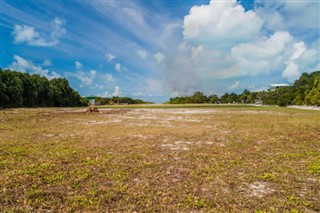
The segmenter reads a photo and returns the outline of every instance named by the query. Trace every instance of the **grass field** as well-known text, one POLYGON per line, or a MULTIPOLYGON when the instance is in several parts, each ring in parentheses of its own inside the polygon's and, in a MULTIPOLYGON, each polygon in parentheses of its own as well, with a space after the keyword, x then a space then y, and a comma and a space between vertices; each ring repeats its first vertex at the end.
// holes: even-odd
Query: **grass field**
POLYGON ((301 110, 284 108, 237 106, 188 105, 167 107, 159 106, 128 107, 100 109, 100 113, 85 113, 86 108, 65 108, 11 109, 0 111, 0 212, 7 212, 239 212, 320 212, 320 113, 316 111, 301 110))

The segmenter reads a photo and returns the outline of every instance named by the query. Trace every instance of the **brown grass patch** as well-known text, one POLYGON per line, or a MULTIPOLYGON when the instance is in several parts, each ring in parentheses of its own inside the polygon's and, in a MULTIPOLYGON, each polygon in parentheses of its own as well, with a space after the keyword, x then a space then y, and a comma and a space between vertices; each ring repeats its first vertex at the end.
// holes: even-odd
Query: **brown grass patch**
POLYGON ((99 109, 100 113, 84 113, 85 109, 42 109, 17 109, 0 111, 0 211, 5 212, 85 211, 102 212, 188 212, 192 211, 207 212, 320 212, 320 114, 316 112, 278 108, 227 108, 216 108, 139 109, 99 109))

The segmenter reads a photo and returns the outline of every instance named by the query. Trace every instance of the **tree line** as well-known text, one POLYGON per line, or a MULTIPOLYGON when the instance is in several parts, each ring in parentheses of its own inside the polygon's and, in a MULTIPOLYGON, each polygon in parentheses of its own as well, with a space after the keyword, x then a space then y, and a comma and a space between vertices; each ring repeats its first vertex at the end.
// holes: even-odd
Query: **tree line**
POLYGON ((192 96, 188 96, 171 98, 168 103, 173 104, 201 103, 262 103, 268 105, 277 105, 281 106, 294 105, 315 105, 320 106, 320 70, 312 73, 303 73, 299 79, 295 81, 292 86, 284 87, 277 89, 273 91, 270 90, 266 91, 252 92, 246 89, 241 94, 231 93, 226 93, 219 97, 215 94, 207 96, 203 93, 199 91, 195 92, 192 96))
MULTIPOLYGON (((0 67, 0 107, 64 107, 83 106, 87 106, 89 102, 88 99, 80 96, 77 91, 70 87, 68 80, 64 78, 56 78, 49 80, 45 77, 35 74, 24 73, 10 70, 9 69, 3 70, 0 67)), ((99 97, 95 97, 95 101, 102 105, 111 104, 140 104, 151 103, 138 99, 134 99, 127 97, 117 97, 116 96, 109 98, 99 97)))
POLYGON ((114 96, 109 98, 107 97, 95 97, 95 102, 101 105, 106 105, 123 104, 149 104, 152 102, 146 102, 142 100, 138 99, 133 99, 129 97, 122 97, 114 96))
MULTIPOLYGON (((50 80, 37 74, 31 74, 7 70, 0 69, 0 107, 60 107, 83 106, 88 105, 88 100, 80 96, 77 91, 71 88, 68 81, 63 78, 55 78, 50 80)), ((207 96, 202 92, 198 91, 191 96, 170 98, 168 103, 173 104, 202 103, 250 103, 261 102, 268 105, 278 105, 282 106, 293 105, 315 105, 320 106, 320 70, 312 73, 303 73, 299 79, 291 86, 280 88, 273 91, 268 91, 252 92, 248 90, 244 90, 241 94, 231 93, 226 93, 219 97, 214 94, 207 96)), ((139 99, 134 99, 127 97, 114 97, 108 98, 96 97, 96 101, 102 105, 109 104, 140 104, 149 103, 139 99)))
POLYGON ((84 104, 84 99, 73 89, 69 86, 69 82, 63 78, 55 78, 50 80, 37 74, 31 74, 8 70, 2 70, 0 67, 0 107, 63 107, 80 106, 84 104))

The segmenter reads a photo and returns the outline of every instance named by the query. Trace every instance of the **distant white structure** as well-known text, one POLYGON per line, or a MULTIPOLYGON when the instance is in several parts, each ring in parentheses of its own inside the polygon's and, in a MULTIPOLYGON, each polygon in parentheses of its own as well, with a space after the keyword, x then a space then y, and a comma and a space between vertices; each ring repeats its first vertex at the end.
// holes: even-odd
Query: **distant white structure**
POLYGON ((291 85, 288 84, 270 84, 269 86, 269 90, 272 91, 273 91, 282 87, 287 87, 291 85))

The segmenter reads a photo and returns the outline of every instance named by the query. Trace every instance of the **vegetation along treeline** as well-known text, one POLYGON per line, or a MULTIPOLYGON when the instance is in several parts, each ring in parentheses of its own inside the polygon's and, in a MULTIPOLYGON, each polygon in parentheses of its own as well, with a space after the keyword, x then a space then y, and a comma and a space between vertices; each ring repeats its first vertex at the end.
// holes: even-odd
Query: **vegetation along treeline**
POLYGON ((109 98, 105 97, 95 97, 95 102, 101 105, 105 105, 120 104, 150 104, 153 102, 146 102, 142 100, 138 99, 134 99, 127 97, 122 97, 114 96, 109 98))
MULTIPOLYGON (((37 74, 29 75, 31 74, 8 70, 2 70, 0 67, 0 107, 60 107, 83 106, 88 105, 88 99, 81 97, 78 92, 71 88, 68 81, 63 78, 55 78, 50 80, 37 74)), ((95 102, 99 102, 101 105, 110 104, 139 104, 148 103, 141 100, 124 97, 115 97, 109 98, 97 97, 95 102)))
POLYGON ((312 73, 303 73, 299 79, 295 81, 292 86, 284 87, 271 91, 272 90, 266 91, 252 92, 248 90, 244 90, 241 94, 230 93, 226 93, 219 98, 217 95, 213 95, 207 96, 200 92, 195 92, 192 96, 188 96, 171 98, 169 102, 171 104, 201 103, 253 103, 258 102, 269 105, 277 105, 281 106, 294 105, 315 105, 320 106, 320 70, 312 73))
MULTIPOLYGON (((83 106, 88 104, 88 100, 80 96, 77 91, 71 88, 68 81, 63 78, 56 78, 49 80, 36 74, 31 75, 27 73, 18 72, 9 70, 2 70, 0 67, 0 107, 56 107, 83 106)), ((292 86, 285 87, 272 91, 268 91, 252 92, 248 90, 244 90, 241 94, 230 93, 226 93, 219 98, 217 95, 206 96, 200 91, 196 92, 191 96, 179 97, 171 98, 169 102, 171 104, 204 103, 249 103, 262 102, 263 104, 284 106, 291 105, 315 105, 320 106, 320 70, 312 73, 303 73, 299 79, 295 81, 292 86)), ((134 99, 126 97, 114 97, 110 98, 96 97, 96 101, 102 105, 109 104, 138 104, 149 103, 138 99, 134 99)))
POLYGON ((51 106, 61 107, 72 106, 81 106, 81 96, 73 89, 69 86, 69 82, 65 79, 61 78, 56 78, 49 80, 45 77, 42 77, 36 74, 31 75, 27 73, 18 72, 9 70, 2 70, 0 67, 0 107, 20 107, 51 106))

